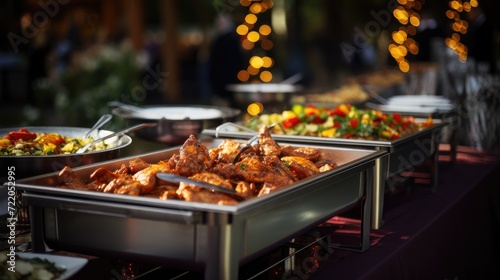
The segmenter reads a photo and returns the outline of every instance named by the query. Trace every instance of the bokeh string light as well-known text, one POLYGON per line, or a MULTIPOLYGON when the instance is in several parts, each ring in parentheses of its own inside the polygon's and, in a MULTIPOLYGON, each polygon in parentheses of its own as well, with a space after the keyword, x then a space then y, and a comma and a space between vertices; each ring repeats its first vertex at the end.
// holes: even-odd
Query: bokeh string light
MULTIPOLYGON (((388 51, 397 63, 400 70, 405 73, 410 70, 410 65, 407 55, 417 55, 419 51, 419 44, 411 37, 415 35, 420 24, 420 16, 419 12, 425 3, 425 0, 397 0, 398 4, 393 11, 394 18, 400 23, 400 27, 391 33, 391 42, 388 48, 388 51)), ((452 21, 450 27, 452 32, 449 37, 445 37, 445 43, 457 56, 461 62, 465 62, 467 58, 468 47, 460 39, 468 32, 469 24, 463 17, 463 13, 468 13, 479 4, 477 0, 464 1, 460 0, 451 0, 447 3, 449 7, 446 11, 445 16, 452 21)))
POLYGON ((407 73, 410 69, 410 64, 407 58, 408 55, 414 55, 418 54, 419 50, 418 42, 417 42, 411 37, 417 34, 417 28, 420 24, 420 16, 419 12, 422 8, 425 1, 423 0, 397 0, 398 4, 393 11, 394 18, 399 22, 401 26, 391 34, 391 42, 388 47, 388 51, 397 63, 400 71, 407 73))
POLYGON ((269 38, 272 33, 272 29, 270 25, 259 21, 262 16, 272 8, 274 4, 272 0, 262 0, 258 1, 246 0, 240 0, 240 5, 248 9, 243 21, 240 25, 236 27, 236 31, 242 38, 241 47, 254 55, 249 59, 247 68, 240 70, 237 76, 240 82, 271 82, 273 78, 273 74, 271 69, 274 64, 274 60, 266 54, 274 47, 273 41, 269 38))
POLYGON ((452 33, 449 37, 445 38, 445 42, 448 47, 456 54, 461 62, 465 62, 467 59, 468 48, 465 44, 461 42, 461 36, 465 35, 468 30, 469 24, 466 20, 462 18, 463 13, 467 13, 479 5, 477 0, 466 1, 456 0, 450 0, 449 3, 449 8, 446 12, 446 17, 452 21, 451 26, 452 33))

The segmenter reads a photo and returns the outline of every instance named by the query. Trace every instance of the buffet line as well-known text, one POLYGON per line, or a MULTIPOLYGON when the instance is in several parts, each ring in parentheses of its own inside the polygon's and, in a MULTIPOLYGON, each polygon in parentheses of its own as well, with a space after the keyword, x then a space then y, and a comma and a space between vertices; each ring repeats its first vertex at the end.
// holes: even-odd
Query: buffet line
POLYGON ((88 136, 89 128, 47 127, 21 127, 0 130, 0 166, 5 170, 13 165, 16 169, 19 215, 23 215, 29 224, 32 252, 44 254, 59 250, 99 256, 168 265, 202 272, 205 279, 238 279, 240 267, 265 254, 297 236, 305 233, 334 217, 355 209, 360 213, 360 241, 356 244, 336 244, 337 248, 363 252, 369 249, 370 229, 383 228, 384 194, 397 188, 403 183, 401 174, 426 164, 431 175, 430 191, 436 192, 438 187, 438 146, 442 140, 441 133, 450 123, 454 108, 436 97, 427 97, 423 102, 433 107, 393 105, 403 110, 393 111, 386 107, 394 103, 373 105, 345 103, 327 106, 309 103, 295 103, 277 113, 264 112, 252 117, 242 117, 239 109, 210 106, 159 106, 133 107, 115 103, 114 115, 127 119, 130 126, 147 124, 136 131, 135 135, 146 140, 166 144, 165 149, 124 157, 119 156, 120 152, 132 143, 132 138, 125 134, 113 137, 82 153, 75 153, 82 146, 114 132, 100 129, 88 136), (29 146, 33 154, 21 154, 29 146))

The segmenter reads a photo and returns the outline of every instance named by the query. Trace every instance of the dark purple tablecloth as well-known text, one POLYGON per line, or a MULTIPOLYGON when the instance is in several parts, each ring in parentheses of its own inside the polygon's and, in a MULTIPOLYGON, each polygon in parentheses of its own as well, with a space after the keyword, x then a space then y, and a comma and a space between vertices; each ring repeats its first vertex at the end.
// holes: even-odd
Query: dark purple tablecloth
MULTIPOLYGON (((456 163, 449 163, 445 150, 440 157, 439 187, 436 193, 429 192, 425 184, 419 185, 417 179, 407 192, 386 195, 386 203, 383 226, 378 230, 372 230, 372 246, 364 253, 336 251, 311 274, 309 279, 425 279, 500 279, 500 153, 480 152, 468 147, 459 147, 456 163)), ((336 233, 333 233, 330 238, 334 241, 336 233)))

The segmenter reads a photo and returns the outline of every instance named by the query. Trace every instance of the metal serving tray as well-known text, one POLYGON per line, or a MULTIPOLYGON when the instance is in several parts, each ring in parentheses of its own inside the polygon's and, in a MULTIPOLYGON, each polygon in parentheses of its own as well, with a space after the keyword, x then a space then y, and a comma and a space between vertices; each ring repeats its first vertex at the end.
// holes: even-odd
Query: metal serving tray
MULTIPOLYGON (((363 251, 369 247, 370 214, 371 206, 371 183, 375 161, 387 152, 308 145, 319 148, 324 152, 331 154, 339 166, 335 169, 307 178, 270 194, 229 206, 103 193, 55 188, 60 183, 57 174, 53 173, 23 179, 16 182, 17 188, 23 192, 23 198, 29 207, 34 252, 44 251, 48 248, 79 252, 100 256, 110 256, 125 259, 156 262, 202 270, 206 279, 237 279, 240 265, 245 263, 300 234, 353 207, 362 207, 360 244, 347 249, 363 251)), ((178 152, 178 147, 166 150, 104 162, 74 169, 78 177, 87 178, 98 167, 115 169, 137 157, 152 163, 167 159, 178 152)), ((217 146, 222 139, 215 139, 207 143, 207 148, 217 146)))
MULTIPOLYGON (((372 228, 378 229, 382 226, 383 222, 384 195, 386 191, 394 188, 398 184, 403 180, 398 175, 405 171, 412 171, 417 166, 428 160, 430 163, 431 181, 431 191, 436 192, 438 185, 438 159, 440 131, 448 123, 435 119, 434 124, 415 133, 391 141, 333 138, 276 134, 271 134, 274 140, 291 143, 316 144, 349 148, 357 148, 380 151, 386 151, 387 155, 378 158, 374 167, 373 186, 372 221, 372 228)), ((256 132, 252 131, 237 123, 224 123, 216 128, 203 130, 202 134, 215 137, 247 139, 255 136, 256 132)), ((416 121, 422 122, 426 119, 416 119, 416 121)))

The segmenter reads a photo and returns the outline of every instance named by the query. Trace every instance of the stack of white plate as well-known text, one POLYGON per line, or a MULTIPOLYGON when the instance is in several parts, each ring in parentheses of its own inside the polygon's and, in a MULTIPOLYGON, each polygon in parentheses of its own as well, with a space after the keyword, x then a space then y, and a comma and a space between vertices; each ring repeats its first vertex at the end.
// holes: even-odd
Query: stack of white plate
POLYGON ((399 96, 394 96, 388 99, 386 104, 378 104, 370 103, 366 105, 371 108, 378 109, 383 111, 392 112, 411 113, 415 112, 422 113, 428 113, 430 114, 438 112, 444 112, 453 110, 453 104, 448 98, 440 96, 422 95, 397 95, 399 96))

